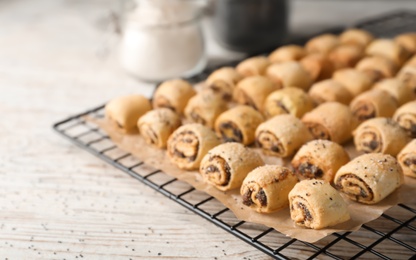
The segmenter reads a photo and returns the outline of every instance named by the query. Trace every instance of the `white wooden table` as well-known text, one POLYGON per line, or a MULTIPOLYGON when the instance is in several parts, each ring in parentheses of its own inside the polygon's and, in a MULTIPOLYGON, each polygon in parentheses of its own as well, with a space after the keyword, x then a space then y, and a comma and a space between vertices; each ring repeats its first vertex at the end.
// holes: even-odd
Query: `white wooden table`
MULTIPOLYGON (((267 256, 140 183, 118 170, 71 144, 53 132, 51 126, 54 122, 102 103, 115 96, 127 93, 138 92, 148 95, 152 92, 152 85, 139 82, 124 74, 118 67, 113 47, 117 40, 111 32, 110 8, 114 1, 15 0, 10 2, 2 0, 0 4, 0 210, 0 259, 126 259, 160 257, 169 258, 191 258, 266 259, 267 256)), ((399 8, 416 9, 416 1, 311 1, 293 1, 292 29, 299 34, 337 25, 347 24, 368 16, 399 8)), ((239 56, 223 50, 210 41, 209 54, 212 59, 231 59, 239 56)), ((297 258, 303 258, 300 251, 297 258)))

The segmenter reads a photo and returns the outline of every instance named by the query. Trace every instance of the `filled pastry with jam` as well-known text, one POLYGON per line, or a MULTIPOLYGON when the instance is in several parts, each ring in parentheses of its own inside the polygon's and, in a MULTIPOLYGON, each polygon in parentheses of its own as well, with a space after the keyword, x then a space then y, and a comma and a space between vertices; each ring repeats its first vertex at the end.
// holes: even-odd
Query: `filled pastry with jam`
POLYGON ((220 144, 220 142, 215 133, 209 128, 200 124, 195 123, 184 125, 175 130, 169 138, 167 144, 167 153, 171 162, 181 169, 189 170, 198 169, 202 159, 209 150, 220 144))
POLYGON ((377 153, 371 153, 359 156, 340 168, 336 174, 334 179, 334 183, 337 189, 346 195, 351 200, 366 204, 374 204, 381 201, 399 187, 403 182, 403 172, 397 160, 392 155, 377 153))
POLYGON ((259 154, 253 150, 246 147, 242 144, 233 142, 234 143, 227 143, 221 144, 210 150, 204 157, 200 166, 200 172, 205 182, 209 183, 218 189, 224 191, 240 188, 245 178, 249 172, 260 166, 265 165, 259 154))
POLYGON ((288 206, 288 195, 297 182, 297 178, 291 170, 285 167, 276 165, 266 165, 257 168, 250 172, 244 180, 240 190, 244 205, 260 213, 269 213, 277 211, 288 206))

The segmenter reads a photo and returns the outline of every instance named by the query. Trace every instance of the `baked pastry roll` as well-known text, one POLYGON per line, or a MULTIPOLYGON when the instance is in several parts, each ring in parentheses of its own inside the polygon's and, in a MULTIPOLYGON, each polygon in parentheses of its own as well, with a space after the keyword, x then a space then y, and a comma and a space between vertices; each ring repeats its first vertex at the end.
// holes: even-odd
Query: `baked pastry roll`
POLYGON ((406 86, 412 90, 415 95, 416 95, 416 64, 414 65, 407 65, 401 69, 397 76, 398 79, 403 82, 406 86))
POLYGON ((401 127, 407 131, 408 135, 412 137, 412 138, 416 138, 416 101, 412 101, 412 102, 407 103, 397 109, 393 116, 393 118, 401 127))
POLYGON ((311 39, 306 43, 305 48, 309 53, 318 53, 327 54, 333 49, 340 44, 339 40, 337 36, 332 34, 322 34, 311 39))
POLYGON ((300 63, 305 70, 309 73, 312 78, 313 82, 318 81, 330 78, 334 72, 335 68, 333 64, 326 55, 318 53, 312 53, 300 60, 300 63))
POLYGON ((301 89, 294 87, 288 87, 275 91, 268 96, 264 104, 263 111, 267 118, 270 118, 276 115, 285 114, 291 114, 296 117, 300 118, 307 112, 308 112, 314 108, 314 105, 312 100, 306 92, 301 89))
POLYGON ((170 160, 173 163, 181 169, 189 170, 198 169, 201 161, 205 155, 210 150, 221 143, 214 132, 209 128, 200 124, 194 123, 184 125, 175 130, 169 138, 167 144, 167 153, 170 160))
POLYGON ((256 143, 263 151, 266 154, 279 157, 286 157, 290 156, 304 144, 312 139, 312 137, 305 125, 301 122, 301 120, 290 114, 285 114, 283 115, 278 115, 259 125, 256 131, 256 143))
POLYGON ((255 140, 255 132, 258 125, 264 121, 262 114, 253 108, 249 106, 243 105, 239 105, 221 114, 217 119, 215 123, 215 131, 224 141, 229 142, 237 142, 245 144, 243 145, 248 145, 252 144, 255 140))
POLYGON ((307 53, 305 49, 301 46, 297 45, 288 45, 277 48, 275 51, 273 51, 268 57, 271 63, 277 63, 289 61, 295 61, 299 60, 304 57, 307 53))
POLYGON ((406 145, 398 155, 397 158, 402 168, 404 175, 406 175, 410 177, 416 178, 416 139, 414 139, 406 145))
POLYGON ((227 110, 227 102, 219 95, 215 93, 210 90, 204 90, 194 96, 189 100, 184 112, 187 119, 192 122, 202 124, 208 127, 213 128, 215 123, 216 118, 222 113, 227 110))
POLYGON ((250 149, 239 143, 225 143, 217 146, 209 151, 204 157, 200 166, 200 172, 204 179, 204 181, 212 185, 220 190, 225 191, 241 187, 243 181, 249 172, 258 167, 265 164, 258 153, 251 149, 250 149))
POLYGON ((288 206, 288 194, 298 181, 297 178, 291 170, 285 167, 277 165, 265 165, 257 168, 250 172, 244 180, 240 190, 240 193, 243 198, 243 204, 261 213, 270 213, 279 210, 288 206))
POLYGON ((332 79, 327 79, 314 84, 309 91, 309 94, 314 102, 317 104, 321 104, 325 102, 335 101, 344 104, 348 105, 353 98, 352 94, 341 84, 336 81, 332 79))
POLYGON ((262 112, 264 102, 268 95, 274 91, 280 89, 281 85, 276 83, 272 81, 268 78, 263 76, 250 76, 240 81, 234 91, 234 100, 240 104, 248 105, 262 112))
POLYGON ((327 140, 313 140, 303 145, 296 154, 292 160, 291 164, 294 169, 294 171, 300 180, 307 179, 321 179, 331 183, 335 175, 339 168, 350 161, 349 156, 342 146, 334 142, 327 140))
POLYGON ((105 107, 105 112, 106 118, 116 125, 119 129, 126 133, 132 132, 137 129, 137 122, 139 118, 151 109, 151 105, 148 99, 141 95, 128 95, 115 98, 108 102, 105 107))
POLYGON ((159 109, 151 110, 144 115, 138 120, 137 125, 139 129, 141 135, 149 145, 150 144, 154 145, 160 148, 165 148, 169 137, 181 124, 180 117, 176 113, 171 110, 167 108, 161 108, 159 109))
POLYGON ((387 92, 397 101, 398 105, 401 105, 410 101, 414 99, 416 97, 415 96, 411 89, 406 86, 403 82, 396 78, 392 78, 388 79, 385 79, 380 81, 375 84, 373 88, 382 90, 387 92))
POLYGON ((335 189, 327 182, 320 180, 303 180, 295 185, 293 189, 289 194, 290 212, 292 220, 294 221, 296 225, 314 229, 321 229, 344 222, 350 219, 348 208, 346 203, 336 189, 335 189))
POLYGON ((363 121, 371 118, 380 117, 389 117, 393 116, 394 112, 398 107, 397 101, 387 92, 383 90, 377 89, 372 89, 361 94, 354 98, 350 105, 351 110, 354 115, 359 121, 363 121))
POLYGON ((343 68, 354 67, 359 60, 364 56, 364 52, 363 47, 356 45, 340 45, 335 48, 329 53, 329 59, 334 65, 335 69, 339 69, 343 68))
POLYGON ((212 72, 205 82, 205 87, 211 89, 215 92, 220 94, 225 100, 231 100, 234 89, 236 85, 242 78, 242 77, 234 68, 230 67, 223 67, 212 72))
POLYGON ((156 90, 153 97, 153 107, 156 108, 166 107, 181 115, 182 115, 186 105, 189 99, 196 94, 196 93, 191 84, 184 80, 180 79, 172 79, 174 80, 169 80, 162 83, 156 90))
POLYGON ((342 104, 337 102, 328 102, 320 105, 313 110, 307 113, 303 116, 302 121, 307 127, 315 139, 319 139, 330 140, 337 143, 341 144, 349 140, 352 136, 352 130, 356 128, 357 122, 350 110, 348 106, 342 104))
POLYGON ((336 71, 333 75, 333 79, 341 84, 354 96, 356 96, 368 90, 372 87, 372 81, 370 77, 365 73, 361 71, 355 69, 349 68, 345 68, 347 69, 343 69, 336 71))
POLYGON ((357 45, 362 47, 366 47, 369 43, 373 41, 374 38, 372 34, 367 31, 361 29, 353 28, 347 30, 340 34, 339 39, 342 44, 346 44, 357 45))
POLYGON ((392 155, 377 153, 371 153, 359 156, 340 168, 336 174, 334 180, 335 187, 341 192, 345 194, 351 200, 367 204, 374 204, 380 201, 389 195, 403 183, 403 172, 397 160, 392 155))
POLYGON ((395 37, 394 41, 405 49, 406 49, 407 52, 411 54, 415 54, 416 52, 416 33, 414 32, 410 32, 412 33, 407 33, 401 34, 395 37))
POLYGON ((397 44, 394 40, 388 39, 376 39, 367 46, 366 50, 366 54, 370 56, 381 56, 386 58, 390 60, 396 64, 397 66, 401 66, 408 58, 409 54, 406 49, 404 49, 401 45, 397 44))
POLYGON ((308 72, 296 61, 290 61, 286 62, 274 64, 269 66, 266 73, 269 78, 274 82, 279 83, 285 87, 297 87, 305 90, 309 89, 309 88, 312 83, 312 79, 308 72))
POLYGON ((358 63, 355 68, 360 71, 365 72, 371 79, 374 82, 381 80, 381 79, 394 77, 397 71, 397 66, 390 60, 386 58, 379 56, 371 56, 373 57, 368 57, 364 58, 360 61, 358 63))
POLYGON ((252 57, 245 60, 239 63, 236 68, 237 72, 244 77, 259 75, 264 75, 266 72, 267 67, 271 64, 270 63, 267 57, 263 56, 255 56, 257 57, 252 57))
POLYGON ((414 55, 406 62, 404 66, 416 66, 416 54, 414 55))
POLYGON ((381 118, 376 118, 370 119, 362 123, 353 133, 355 146, 358 151, 362 151, 368 153, 380 153, 389 154, 395 156, 399 153, 402 148, 406 145, 409 139, 404 129, 401 128, 396 122, 389 118, 381 118))

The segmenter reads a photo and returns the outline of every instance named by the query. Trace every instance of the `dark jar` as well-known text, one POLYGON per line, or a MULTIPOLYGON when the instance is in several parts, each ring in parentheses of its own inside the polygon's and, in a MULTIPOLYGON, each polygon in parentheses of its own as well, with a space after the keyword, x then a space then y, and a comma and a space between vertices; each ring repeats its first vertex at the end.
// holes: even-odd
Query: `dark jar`
POLYGON ((257 53, 269 50, 284 42, 287 36, 288 30, 288 22, 289 4, 287 0, 213 0, 212 5, 212 25, 215 36, 218 42, 225 47, 232 50, 253 53, 257 53))

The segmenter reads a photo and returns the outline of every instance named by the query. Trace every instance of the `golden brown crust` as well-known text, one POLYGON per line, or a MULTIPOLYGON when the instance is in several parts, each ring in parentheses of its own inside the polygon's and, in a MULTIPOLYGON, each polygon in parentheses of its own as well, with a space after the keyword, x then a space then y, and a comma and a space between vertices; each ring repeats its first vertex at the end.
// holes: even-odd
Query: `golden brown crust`
POLYGON ((257 57, 252 57, 245 60, 239 63, 236 68, 237 72, 244 77, 246 77, 258 75, 265 75, 267 67, 271 64, 270 63, 267 57, 263 56, 255 56, 257 57))
POLYGON ((208 127, 213 128, 215 123, 216 118, 222 113, 227 110, 227 102, 219 95, 215 93, 210 90, 204 90, 194 96, 189 100, 184 112, 187 119, 192 122, 202 124, 208 127))
POLYGON ((396 78, 393 78, 389 79, 385 79, 378 82, 373 86, 373 88, 382 90, 387 92, 397 101, 398 105, 401 105, 410 101, 414 99, 416 97, 415 96, 412 90, 406 86, 403 82, 396 78))
POLYGON ((243 105, 239 105, 221 114, 217 119, 215 123, 215 130, 218 136, 220 136, 224 141, 228 142, 230 141, 243 143, 244 145, 248 145, 254 142, 255 138, 255 131, 258 125, 264 121, 263 117, 260 112, 249 106, 243 105))
POLYGON ((161 108, 159 109, 151 110, 141 117, 137 123, 137 127, 138 127, 141 135, 149 145, 150 144, 154 145, 160 148, 165 148, 169 137, 181 124, 180 117, 176 113, 171 110, 167 108, 161 108))
POLYGON ((242 77, 234 68, 230 67, 223 67, 218 69, 211 73, 209 77, 205 80, 205 88, 211 89, 215 92, 220 94, 224 100, 231 100, 234 89, 236 85, 242 78, 242 77))
POLYGON ((390 194, 403 183, 403 172, 397 160, 392 155, 377 153, 371 153, 359 156, 354 159, 339 169, 335 176, 334 182, 337 189, 345 194, 349 199, 367 204, 374 204, 382 200, 390 194))
POLYGON ((339 40, 337 36, 332 34, 322 34, 311 39, 306 43, 305 48, 309 53, 318 53, 327 54, 333 49, 340 44, 339 40))
POLYGON ((393 115, 393 119, 404 129, 407 131, 408 135, 412 137, 412 138, 416 138, 416 101, 412 101, 412 102, 407 103, 402 106, 396 110, 395 114, 393 115))
POLYGON ((407 65, 401 69, 397 76, 397 80, 398 79, 405 84, 407 88, 411 89, 413 91, 413 95, 416 95, 416 62, 415 65, 407 65))
POLYGON ((323 139, 330 140, 337 143, 341 144, 349 140, 352 136, 352 130, 356 127, 357 123, 350 110, 347 106, 337 102, 328 102, 320 105, 313 110, 307 113, 303 116, 302 121, 308 128, 311 133, 315 139, 323 139))
POLYGON ((338 224, 346 221, 350 219, 350 216, 348 210, 347 205, 339 193, 327 182, 320 180, 303 180, 295 185, 293 189, 289 194, 290 209, 291 217, 295 224, 303 227, 315 229, 320 229, 338 224))
POLYGON ((332 79, 328 79, 314 84, 309 91, 309 95, 316 104, 321 104, 327 102, 335 101, 344 104, 348 105, 353 97, 352 95, 343 85, 332 79))
POLYGON ((296 61, 302 59, 307 53, 305 49, 301 46, 297 45, 287 45, 278 48, 271 53, 268 57, 271 63, 277 63, 289 61, 296 61))
POLYGON ((334 66, 336 70, 344 68, 353 67, 354 67, 359 60, 364 56, 364 51, 362 47, 357 45, 339 45, 330 52, 328 57, 334 66))
POLYGON ((137 122, 140 117, 147 112, 151 110, 151 105, 148 99, 141 95, 129 95, 127 96, 123 96, 116 98, 112 99, 105 107, 105 112, 106 118, 116 126, 122 131, 126 133, 134 132, 137 128, 137 122))
POLYGON ((369 56, 380 56, 388 59, 393 62, 396 66, 401 66, 409 57, 409 52, 404 48, 393 40, 389 39, 376 39, 369 44, 366 49, 366 54, 369 56))
POLYGON ((351 102, 350 107, 352 112, 357 119, 361 122, 371 118, 380 117, 389 117, 393 116, 394 112, 398 107, 397 101, 387 92, 379 89, 373 89, 363 93, 358 96, 351 102))
POLYGON ((354 140, 355 146, 357 150, 369 153, 380 153, 389 154, 395 157, 400 151, 407 143, 409 139, 404 129, 401 128, 396 122, 389 118, 378 117, 368 120, 361 124, 354 132, 354 140))
POLYGON ((406 145, 398 155, 397 158, 403 170, 404 174, 410 177, 416 178, 416 139, 414 139, 406 145))
POLYGON ((318 81, 330 78, 335 70, 334 64, 332 63, 326 55, 318 53, 313 53, 306 56, 302 59, 301 58, 300 63, 302 66, 309 74, 312 78, 313 81, 318 81))
POLYGON ((291 170, 285 167, 277 165, 266 165, 257 168, 250 172, 244 180, 240 190, 240 193, 243 198, 243 204, 261 213, 270 213, 279 210, 288 206, 288 195, 291 189, 292 189, 298 180, 291 170))
POLYGON ((334 142, 327 140, 313 140, 303 145, 296 154, 292 160, 291 164, 294 169, 294 171, 300 180, 307 179, 321 179, 331 183, 336 173, 340 167, 349 162, 349 156, 342 146, 334 142))
POLYGON ((314 107, 313 101, 306 92, 301 89, 293 87, 287 87, 282 89, 275 91, 268 96, 265 101, 263 110, 266 117, 270 118, 277 115, 284 114, 291 114, 299 118, 300 118, 307 112, 311 111, 314 107))
POLYGON ((362 47, 366 47, 368 44, 372 42, 374 38, 372 34, 367 31, 361 29, 353 28, 347 30, 340 34, 339 38, 341 43, 344 44, 348 44, 357 45, 362 47))
POLYGON ((268 78, 263 76, 250 76, 240 81, 234 91, 234 100, 238 103, 243 105, 247 105, 251 106, 257 110, 263 111, 263 105, 265 100, 269 94, 276 90, 280 89, 282 86, 279 84, 275 83, 268 78))
POLYGON ((189 170, 198 169, 202 159, 209 150, 220 144, 220 141, 212 130, 209 128, 200 124, 188 124, 180 127, 172 133, 167 142, 167 153, 170 161, 180 168, 182 169, 189 170))
POLYGON ((276 116, 261 124, 257 127, 256 134, 256 144, 261 147, 264 153, 270 155, 280 157, 286 157, 290 156, 304 144, 312 139, 312 137, 305 125, 301 122, 301 120, 289 114, 285 114, 276 116))
POLYGON ((410 32, 412 33, 407 33, 401 34, 395 37, 394 40, 395 42, 407 50, 407 52, 411 54, 415 54, 416 52, 416 33, 414 32, 410 32))
POLYGON ((273 64, 268 67, 266 74, 273 82, 280 83, 285 87, 297 87, 305 90, 309 89, 309 88, 312 83, 312 79, 308 72, 297 62, 293 61, 283 62, 284 63, 273 64))
POLYGON ((355 69, 349 68, 345 69, 344 69, 336 71, 333 75, 333 79, 341 84, 354 96, 356 96, 370 89, 372 85, 372 81, 370 77, 365 73, 361 71, 355 69))
POLYGON ((368 57, 364 58, 356 65, 356 69, 360 71, 365 72, 371 79, 374 82, 381 80, 381 79, 394 77, 398 69, 398 67, 393 62, 388 59, 381 56, 371 56, 373 57, 368 57))
POLYGON ((225 191, 233 189, 240 188, 244 179, 248 173, 257 167, 264 165, 263 161, 258 153, 251 149, 241 144, 232 142, 234 143, 227 143, 221 144, 210 150, 204 157, 200 166, 200 172, 204 179, 204 181, 212 185, 218 189, 225 191))
POLYGON ((177 113, 182 115, 186 105, 189 99, 196 94, 196 93, 191 84, 184 80, 180 79, 169 80, 164 82, 157 88, 155 93, 153 97, 153 107, 158 108, 165 107, 171 109, 177 113))

